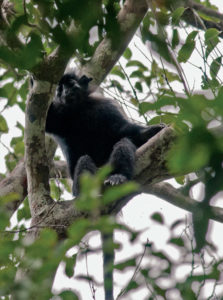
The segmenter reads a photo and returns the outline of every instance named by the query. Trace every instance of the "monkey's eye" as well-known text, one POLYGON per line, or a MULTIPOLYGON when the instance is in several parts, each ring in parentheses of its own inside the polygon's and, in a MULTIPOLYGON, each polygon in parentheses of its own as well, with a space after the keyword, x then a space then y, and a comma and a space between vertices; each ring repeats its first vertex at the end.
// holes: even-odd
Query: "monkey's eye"
POLYGON ((79 86, 78 82, 74 79, 69 79, 64 85, 65 88, 70 88, 70 89, 75 87, 79 87, 79 86))

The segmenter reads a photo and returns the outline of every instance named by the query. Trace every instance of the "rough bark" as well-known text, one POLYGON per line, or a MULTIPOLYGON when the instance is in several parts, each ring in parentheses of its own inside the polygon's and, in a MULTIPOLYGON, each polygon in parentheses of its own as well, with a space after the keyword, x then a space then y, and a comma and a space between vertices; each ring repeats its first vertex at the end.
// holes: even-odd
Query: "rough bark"
POLYGON ((29 203, 32 217, 38 214, 42 214, 48 204, 51 204, 53 200, 50 197, 50 189, 48 180, 49 178, 49 169, 45 143, 45 122, 47 111, 49 105, 52 86, 39 84, 37 81, 33 88, 33 90, 28 100, 26 111, 25 138, 25 157, 27 177, 28 187, 29 203))

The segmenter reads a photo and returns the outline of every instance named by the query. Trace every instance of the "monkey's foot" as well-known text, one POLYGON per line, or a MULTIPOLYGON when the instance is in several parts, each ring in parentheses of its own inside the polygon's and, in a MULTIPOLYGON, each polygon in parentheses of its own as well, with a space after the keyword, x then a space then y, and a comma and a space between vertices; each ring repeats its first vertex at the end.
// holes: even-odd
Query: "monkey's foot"
POLYGON ((107 186, 112 186, 121 184, 127 181, 127 177, 121 174, 115 174, 110 176, 104 181, 104 185, 107 186))

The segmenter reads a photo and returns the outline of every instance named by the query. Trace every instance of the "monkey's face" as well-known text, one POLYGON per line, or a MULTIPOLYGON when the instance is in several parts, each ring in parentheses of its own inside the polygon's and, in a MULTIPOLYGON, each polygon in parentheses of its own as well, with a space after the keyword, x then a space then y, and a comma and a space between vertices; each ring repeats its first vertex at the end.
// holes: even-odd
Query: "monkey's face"
POLYGON ((78 100, 86 96, 88 89, 88 84, 92 79, 85 76, 85 75, 80 78, 80 79, 75 76, 74 74, 70 74, 68 73, 63 76, 60 81, 58 87, 57 92, 57 96, 62 102, 66 102, 74 100, 78 100))

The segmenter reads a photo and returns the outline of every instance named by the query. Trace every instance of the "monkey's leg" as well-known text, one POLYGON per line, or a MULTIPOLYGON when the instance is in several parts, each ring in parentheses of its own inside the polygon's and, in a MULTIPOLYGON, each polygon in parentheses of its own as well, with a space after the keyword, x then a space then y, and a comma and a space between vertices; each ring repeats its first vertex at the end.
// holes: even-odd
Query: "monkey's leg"
POLYGON ((112 174, 105 180, 104 184, 107 185, 115 185, 120 184, 126 181, 131 179, 133 175, 135 159, 135 154, 136 148, 134 144, 127 138, 124 138, 114 145, 113 150, 110 156, 109 162, 111 165, 113 169, 112 174))
POLYGON ((86 171, 92 173, 90 174, 95 174, 97 168, 90 156, 86 155, 82 156, 81 156, 77 162, 74 173, 73 182, 72 192, 74 196, 78 196, 80 191, 80 185, 79 181, 80 177, 81 174, 86 171))

